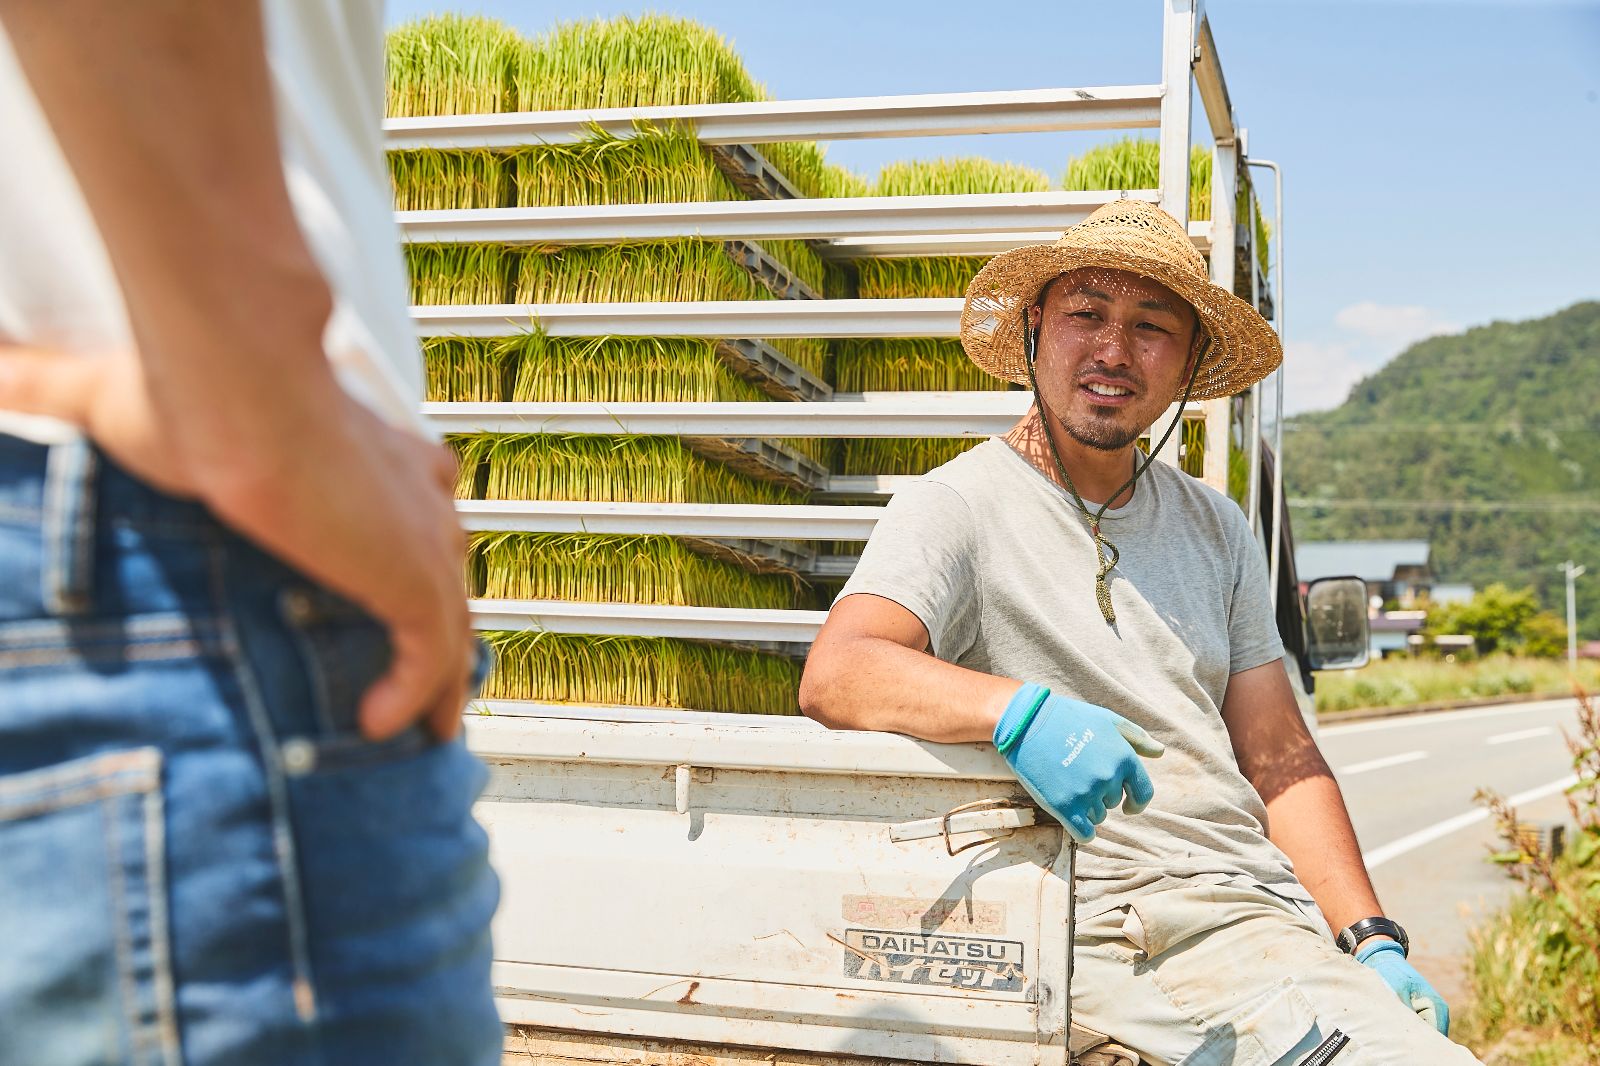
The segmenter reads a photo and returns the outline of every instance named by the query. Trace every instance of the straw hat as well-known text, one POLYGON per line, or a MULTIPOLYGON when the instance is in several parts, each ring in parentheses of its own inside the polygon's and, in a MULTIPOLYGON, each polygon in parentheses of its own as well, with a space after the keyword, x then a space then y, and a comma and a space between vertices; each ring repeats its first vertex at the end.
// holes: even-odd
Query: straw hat
POLYGON ((975 364, 991 375, 1023 385, 1028 381, 1023 341, 1027 311, 1049 280, 1065 272, 1088 266, 1124 270, 1159 282, 1190 303, 1210 340, 1196 374, 1190 400, 1203 400, 1232 395, 1265 378, 1282 363, 1282 345, 1276 333, 1249 304, 1209 281, 1205 262, 1176 219, 1150 203, 1124 199, 1106 205, 1069 230, 1053 245, 1022 248, 998 255, 981 269, 968 286, 960 326, 961 344, 975 364))

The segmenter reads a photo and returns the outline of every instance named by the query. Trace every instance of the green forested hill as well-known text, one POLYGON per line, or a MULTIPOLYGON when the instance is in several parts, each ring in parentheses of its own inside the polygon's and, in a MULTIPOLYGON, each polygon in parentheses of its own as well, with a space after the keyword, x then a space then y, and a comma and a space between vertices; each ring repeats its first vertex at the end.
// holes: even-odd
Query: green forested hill
POLYGON ((1355 387, 1340 408, 1293 417, 1285 425, 1286 474, 1296 540, 1427 537, 1440 580, 1535 586, 1545 607, 1564 612, 1564 589, 1557 565, 1569 556, 1590 569, 1578 583, 1581 636, 1600 638, 1600 302, 1583 302, 1544 319, 1491 325, 1419 342, 1355 387))

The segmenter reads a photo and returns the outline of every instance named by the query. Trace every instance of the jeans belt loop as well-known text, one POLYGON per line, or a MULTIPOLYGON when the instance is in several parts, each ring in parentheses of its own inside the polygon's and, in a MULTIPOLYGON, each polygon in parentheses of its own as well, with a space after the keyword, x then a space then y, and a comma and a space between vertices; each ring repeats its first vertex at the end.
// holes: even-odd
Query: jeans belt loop
POLYGON ((43 564, 41 570, 43 603, 52 614, 68 617, 88 614, 92 606, 99 463, 97 453, 86 437, 51 446, 47 456, 43 497, 43 564))

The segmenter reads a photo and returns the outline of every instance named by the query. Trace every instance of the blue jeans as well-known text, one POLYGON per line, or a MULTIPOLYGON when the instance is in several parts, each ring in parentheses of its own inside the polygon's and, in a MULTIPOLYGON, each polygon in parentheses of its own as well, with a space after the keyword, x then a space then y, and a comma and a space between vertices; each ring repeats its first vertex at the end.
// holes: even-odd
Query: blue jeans
POLYGON ((222 528, 203 508, 159 494, 116 468, 86 444, 43 446, 0 435, 0 1063, 48 1066, 253 1066, 259 1064, 486 1066, 500 1062, 502 1034, 491 995, 489 923, 499 895, 485 836, 470 812, 487 774, 460 741, 440 744, 417 728, 381 744, 360 738, 354 722, 357 700, 389 660, 386 633, 369 616, 222 528))

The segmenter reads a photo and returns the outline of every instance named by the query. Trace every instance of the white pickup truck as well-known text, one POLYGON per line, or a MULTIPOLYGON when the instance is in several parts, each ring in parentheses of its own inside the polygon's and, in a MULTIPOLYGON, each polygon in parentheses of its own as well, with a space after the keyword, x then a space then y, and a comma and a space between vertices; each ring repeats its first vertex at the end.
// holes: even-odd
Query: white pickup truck
MULTIPOLYGON (((509 1032, 506 1061, 667 1064, 913 1062, 1013 1066, 1068 1063, 1071 875, 1063 831, 1034 807, 991 746, 931 744, 896 735, 829 731, 800 718, 486 700, 468 719, 468 741, 494 771, 478 813, 490 832, 504 897, 495 928, 497 993, 509 1032)), ((1161 85, 689 107, 677 116, 614 111, 390 121, 390 146, 507 147, 667 117, 690 121, 705 142, 736 147, 759 178, 763 140, 1160 127, 1162 174, 1187 175, 1193 90, 1197 85, 1214 145, 1211 220, 1188 224, 1217 281, 1268 307, 1251 225, 1237 225, 1235 197, 1242 188, 1245 219, 1255 208, 1246 152, 1199 0, 1166 0, 1161 85)), ((401 223, 412 239, 557 240, 647 226, 649 234, 804 238, 870 254, 980 254, 1051 239, 1109 197, 1141 196, 1188 220, 1188 180, 1163 180, 1161 189, 1100 194, 1040 193, 961 198, 670 205, 478 213, 411 212, 401 223)), ((428 405, 442 429, 542 426, 543 431, 658 433, 717 438, 858 435, 867 416, 880 434, 974 436, 1003 430, 1028 403, 1024 393, 843 397, 785 404, 578 405, 428 405)), ((1364 591, 1336 581, 1299 593, 1257 393, 1205 404, 1205 480, 1226 491, 1231 454, 1248 463, 1248 509, 1272 561, 1279 619, 1303 702, 1310 669, 1359 664, 1366 657, 1364 591)), ((712 304, 541 307, 540 323, 555 332, 635 331, 716 337, 954 335, 959 300, 818 300, 712 304)), ((864 508, 462 504, 470 528, 641 532, 731 538, 865 539, 864 508)), ((478 601, 473 608, 482 628, 628 633, 802 645, 821 620, 817 613, 478 601)), ((503 327, 507 308, 417 308, 420 330, 472 335, 503 327)))
MULTIPOLYGON (((496 983, 510 1034, 507 1061, 721 1065, 734 1062, 857 1063, 866 1060, 999 1066, 1067 1062, 1070 889, 1065 833, 1030 803, 1004 760, 987 744, 941 745, 888 734, 827 730, 806 719, 495 702, 469 721, 469 739, 494 772, 478 813, 489 830, 505 893, 496 926, 496 983)), ((1312 588, 1311 648, 1300 633, 1285 633, 1316 666, 1360 663, 1366 649, 1364 585, 1336 579, 1312 588)), ((1301 596, 1286 583, 1279 616, 1300 620, 1301 596)))

